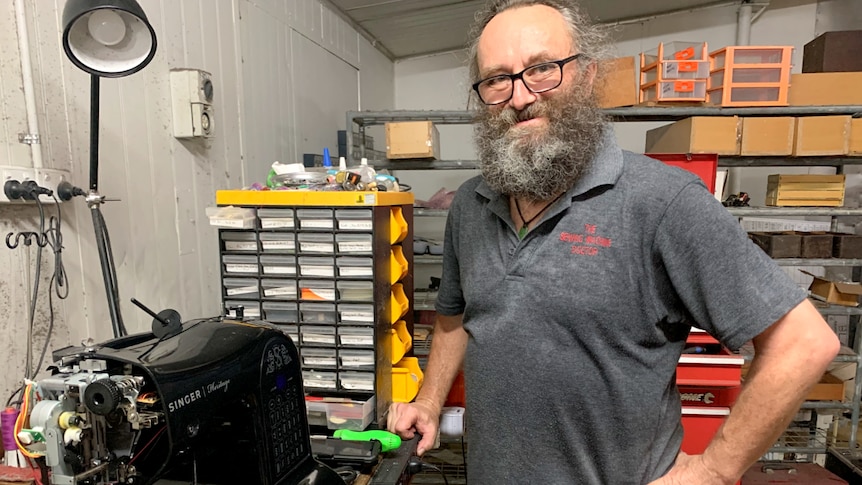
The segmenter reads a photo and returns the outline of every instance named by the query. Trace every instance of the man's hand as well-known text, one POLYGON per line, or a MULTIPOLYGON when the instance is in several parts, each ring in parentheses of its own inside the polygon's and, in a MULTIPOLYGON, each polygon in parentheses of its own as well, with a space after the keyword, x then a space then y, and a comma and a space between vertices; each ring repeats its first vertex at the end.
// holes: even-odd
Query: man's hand
POLYGON ((434 446, 439 426, 440 408, 429 401, 418 401, 411 403, 393 403, 390 407, 387 425, 388 431, 395 433, 405 439, 412 439, 415 433, 419 433, 422 437, 417 446, 417 455, 421 456, 434 446))
POLYGON ((683 452, 680 452, 674 465, 667 474, 657 480, 653 481, 648 485, 734 485, 737 480, 729 480, 721 477, 707 466, 703 459, 703 455, 688 455, 683 452))

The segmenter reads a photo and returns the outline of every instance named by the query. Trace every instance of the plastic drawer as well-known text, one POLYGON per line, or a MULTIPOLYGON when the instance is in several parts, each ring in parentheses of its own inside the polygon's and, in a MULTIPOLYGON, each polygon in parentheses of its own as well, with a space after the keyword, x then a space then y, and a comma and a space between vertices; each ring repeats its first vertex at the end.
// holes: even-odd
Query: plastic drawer
POLYGON ((330 257, 299 257, 300 276, 321 277, 335 277, 335 269, 334 260, 330 257))
POLYGON ((222 231, 220 235, 223 245, 225 251, 236 252, 257 252, 259 248, 258 245, 256 234, 252 232, 230 232, 222 231))
POLYGON ((261 255, 259 259, 263 274, 277 276, 275 275, 296 276, 296 256, 278 255, 261 255))
POLYGON ((232 298, 243 299, 260 299, 260 294, 258 280, 249 278, 231 278, 227 277, 223 279, 225 295, 232 298))
POLYGON ((299 280, 300 294, 300 299, 307 301, 336 301, 336 295, 335 282, 331 280, 299 280))
POLYGON ((336 372, 328 372, 306 371, 308 370, 302 372, 303 378, 303 386, 307 389, 318 389, 333 390, 337 389, 338 381, 336 372))
POLYGON ((338 306, 339 318, 340 324, 349 324, 370 325, 374 323, 374 305, 350 304, 341 304, 338 306))
POLYGON ((371 254, 373 251, 373 236, 370 234, 336 234, 335 239, 339 255, 340 254, 371 254))
POLYGON ((260 220, 260 225, 261 229, 289 229, 295 227, 294 217, 294 213, 293 209, 279 208, 281 209, 266 209, 262 208, 258 210, 258 217, 260 220))
POLYGON ((348 301, 373 302, 374 298, 374 286, 372 281, 338 281, 337 283, 338 297, 339 301, 348 301))
POLYGON ((327 403, 320 400, 322 398, 315 398, 310 396, 306 396, 306 409, 309 426, 320 426, 322 427, 327 426, 327 422, 326 413, 327 403))
POLYGON ((335 252, 335 248, 332 234, 314 233, 301 233, 298 235, 299 247, 299 253, 324 254, 331 254, 335 252))
POLYGON ((222 255, 223 270, 226 275, 243 275, 248 276, 257 275, 259 271, 258 257, 255 255, 222 255))
POLYGON ((346 347, 374 347, 374 331, 372 327, 339 327, 337 332, 339 344, 346 347))
POLYGON ((337 354, 335 349, 318 348, 303 348, 301 354, 302 366, 305 368, 314 369, 335 368, 337 365, 337 354))
POLYGON ((332 209, 297 209, 296 213, 299 223, 300 229, 322 229, 329 230, 334 229, 333 217, 333 213, 332 209))
POLYGON ((238 308, 242 307, 243 318, 250 319, 259 319, 261 316, 261 312, 259 303, 254 301, 228 300, 224 300, 223 303, 225 311, 225 315, 230 318, 239 318, 238 313, 238 308))
MULTIPOLYGON (((355 400, 348 402, 325 402, 326 406, 327 427, 330 429, 344 429, 356 431, 362 431, 370 424, 374 416, 375 404, 375 397, 371 396, 368 400, 364 401, 359 400, 355 400)), ((339 379, 344 383, 344 377, 340 374, 339 379)), ((348 375, 347 380, 349 381, 353 378, 348 375)), ((365 382, 360 379, 358 382, 365 382)))
MULTIPOLYGON (((336 334, 334 326, 314 325, 301 325, 300 330, 300 338, 302 347, 311 346, 325 346, 334 347, 336 344, 336 334)), ((304 353, 304 349, 301 351, 304 353)))
POLYGON ((375 374, 373 373, 362 372, 354 371, 343 371, 339 373, 339 386, 341 389, 353 391, 365 391, 374 392, 375 374))
POLYGON ((339 257, 334 261, 338 269, 338 275, 341 277, 373 277, 373 258, 369 257, 339 257))
POLYGON ((263 279, 261 282, 262 291, 264 298, 270 299, 287 300, 296 300, 298 295, 296 281, 291 279, 263 279))
POLYGON ((262 306, 264 314, 264 320, 274 323, 290 323, 294 324, 298 322, 298 317, 297 306, 295 303, 277 302, 263 302, 262 306))
POLYGON ((707 59, 707 42, 689 42, 673 41, 659 44, 658 48, 648 50, 643 52, 642 57, 643 62, 642 67, 646 66, 661 60, 695 61, 707 59))
POLYGON ((290 325, 276 324, 275 327, 289 337, 297 348, 299 347, 299 327, 296 325, 290 325))
POLYGON ((300 303, 300 319, 302 323, 317 323, 336 324, 336 309, 334 304, 320 303, 300 303))
POLYGON ((293 233, 280 233, 275 232, 271 233, 260 233, 259 235, 262 253, 295 253, 296 249, 296 244, 293 233))
POLYGON ((373 371, 375 364, 375 354, 373 350, 345 349, 341 349, 338 353, 338 362, 340 370, 364 370, 373 371))
POLYGON ((336 209, 335 216, 338 226, 338 230, 343 231, 360 231, 371 232, 373 229, 373 211, 370 209, 336 209))

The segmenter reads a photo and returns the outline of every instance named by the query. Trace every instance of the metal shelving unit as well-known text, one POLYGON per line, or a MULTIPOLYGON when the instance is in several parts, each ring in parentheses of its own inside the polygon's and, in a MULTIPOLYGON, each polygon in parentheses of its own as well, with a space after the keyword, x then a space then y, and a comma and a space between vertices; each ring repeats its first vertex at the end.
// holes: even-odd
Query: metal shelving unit
MULTIPOLYGON (((675 121, 694 116, 793 116, 848 115, 862 118, 862 105, 843 106, 817 106, 726 108, 709 106, 695 107, 629 107, 608 109, 604 111, 613 122, 675 121)), ((829 441, 804 437, 805 442, 778 444, 769 452, 825 453, 828 448, 837 453, 858 458, 862 456, 856 449, 862 391, 862 329, 859 323, 862 312, 860 308, 830 305, 819 308, 822 315, 845 315, 857 317, 851 320, 856 327, 852 355, 839 355, 835 362, 857 362, 854 397, 850 403, 826 402, 806 402, 802 409, 836 409, 851 410, 851 431, 846 450, 836 450, 834 444, 829 441)), ((355 128, 360 138, 358 157, 364 156, 365 150, 363 140, 367 126, 381 125, 387 122, 414 121, 431 121, 440 125, 469 124, 475 122, 475 113, 469 111, 405 110, 385 111, 348 111, 346 115, 347 147, 353 146, 353 133, 355 128)), ((832 166, 841 174, 844 165, 862 165, 862 157, 851 157, 719 156, 719 167, 811 166, 832 166)), ((834 230, 837 225, 836 217, 851 216, 862 216, 862 209, 833 208, 735 207, 727 209, 736 217, 803 216, 832 217, 834 230)), ((475 160, 376 160, 372 162, 376 168, 394 170, 434 170, 479 169, 479 162, 475 160)), ((794 259, 775 260, 781 266, 821 266, 862 268, 862 259, 794 259)), ((446 217, 448 210, 415 208, 414 217, 446 217)), ((415 310, 434 310, 434 298, 429 294, 416 299, 414 306, 415 310)), ((442 262, 442 256, 416 256, 415 264, 438 264, 442 262)))

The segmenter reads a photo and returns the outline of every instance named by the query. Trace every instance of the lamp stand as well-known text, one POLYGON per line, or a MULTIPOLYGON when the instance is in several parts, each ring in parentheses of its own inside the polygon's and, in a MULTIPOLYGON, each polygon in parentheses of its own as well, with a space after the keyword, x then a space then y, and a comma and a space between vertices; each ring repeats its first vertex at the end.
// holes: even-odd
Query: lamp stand
POLYGON ((89 192, 86 197, 86 202, 91 211, 97 246, 99 253, 100 265, 105 287, 114 338, 122 337, 127 334, 120 311, 118 286, 116 272, 107 226, 100 209, 105 200, 98 192, 99 143, 100 77, 91 73, 90 118, 90 153, 89 176, 89 192))

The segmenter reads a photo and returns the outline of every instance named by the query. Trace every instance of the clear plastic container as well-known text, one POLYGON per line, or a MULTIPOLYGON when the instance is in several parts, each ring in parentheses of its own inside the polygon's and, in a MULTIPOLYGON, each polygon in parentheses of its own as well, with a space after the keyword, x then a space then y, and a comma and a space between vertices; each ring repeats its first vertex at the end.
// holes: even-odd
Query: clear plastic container
POLYGON ((695 42, 673 41, 659 44, 662 50, 661 59, 659 57, 659 48, 651 49, 643 52, 644 66, 657 62, 658 60, 706 60, 707 43, 703 42, 695 42))
POLYGON ((294 214, 293 209, 280 208, 276 209, 262 208, 258 210, 258 217, 260 221, 260 225, 261 229, 286 229, 295 227, 294 214))
POLYGON ((259 250, 256 234, 252 232, 230 232, 222 231, 220 237, 223 242, 224 248, 225 251, 236 252, 256 252, 259 250))
POLYGON ((205 211, 211 226, 222 228, 237 229, 252 229, 255 227, 256 215, 255 210, 251 208, 245 208, 229 206, 223 207, 207 207, 205 211))
POLYGON ((295 256, 279 255, 260 255, 260 261, 261 267, 264 275, 281 276, 279 275, 290 276, 295 276, 297 271, 296 258, 295 256))
POLYGON ((341 277, 353 277, 362 278, 373 277, 373 258, 369 257, 338 257, 335 261, 338 271, 338 275, 341 277))
POLYGON ((300 293, 300 298, 305 301, 336 301, 336 288, 335 281, 329 280, 315 280, 305 279, 299 281, 300 293))
POLYGON ((302 323, 315 323, 336 324, 336 308, 334 304, 326 303, 300 303, 300 318, 302 323))
POLYGON ((732 70, 732 83, 777 83, 781 81, 782 68, 736 68, 732 70))
POLYGON ((298 236, 300 253, 311 254, 331 254, 335 252, 335 246, 332 234, 314 233, 300 233, 298 236))
POLYGON ((298 316, 297 305, 294 303, 278 302, 263 302, 262 304, 264 315, 264 320, 274 323, 283 324, 285 323, 294 324, 298 323, 298 316))
POLYGON ((336 209, 335 216, 338 223, 338 229, 341 231, 358 231, 371 232, 373 229, 373 211, 370 209, 336 209))
POLYGON ((304 348, 301 353, 302 365, 304 368, 315 369, 319 369, 336 368, 338 363, 337 354, 335 349, 315 348, 304 348))
MULTIPOLYGON (((353 400, 349 402, 325 402, 327 421, 327 428, 332 429, 344 429, 356 431, 361 431, 367 428, 374 416, 375 404, 375 397, 371 396, 367 401, 353 400)), ((339 372, 339 378, 341 389, 373 391, 373 374, 370 388, 368 388, 368 378, 369 374, 353 372, 339 372)))
POLYGON ((370 373, 351 371, 344 371, 339 373, 339 381, 341 389, 353 391, 363 391, 374 392, 374 374, 370 373))
POLYGON ((368 370, 373 371, 375 363, 375 354, 373 350, 347 349, 341 349, 338 353, 339 368, 349 370, 368 370))
POLYGON ((733 51, 733 64, 780 64, 784 61, 783 56, 785 50, 782 48, 735 48, 733 51))
POLYGON ((336 372, 306 371, 302 371, 303 379, 303 384, 304 388, 333 390, 337 389, 338 381, 336 372))
POLYGON ((270 233, 260 233, 259 236, 262 251, 265 253, 282 253, 293 254, 296 250, 296 242, 295 242, 293 233, 281 233, 274 232, 270 233))
POLYGON ((229 278, 227 277, 223 279, 223 284, 226 296, 239 299, 260 299, 260 294, 258 280, 249 278, 229 278))
POLYGON ((338 297, 339 301, 348 301, 373 302, 374 292, 373 281, 338 281, 337 283, 338 297))
POLYGON ((371 254, 373 251, 373 238, 371 234, 336 234, 335 237, 337 247, 340 254, 371 254))
POLYGON ((295 212, 299 221, 299 225, 301 229, 325 229, 330 230, 334 228, 333 215, 333 209, 299 209, 295 212))
POLYGON ((346 347, 374 347, 374 329, 371 327, 339 327, 337 332, 339 344, 346 347))
POLYGON ((334 260, 330 257, 300 257, 299 260, 300 272, 301 276, 320 277, 335 277, 335 269, 334 260))
POLYGON ((339 316, 339 320, 341 324, 360 325, 370 325, 374 323, 374 305, 358 304, 339 304, 338 308, 339 316))
POLYGON ((296 300, 298 293, 296 284, 296 280, 290 279, 282 279, 269 278, 261 280, 262 293, 264 297, 268 299, 287 300, 296 300))
POLYGON ((300 335, 302 346, 303 346, 302 353, 306 352, 305 346, 323 346, 334 347, 336 344, 336 336, 335 327, 330 326, 300 325, 300 335))
POLYGON ((227 275, 243 275, 247 276, 252 275, 257 275, 259 272, 259 267, 257 255, 223 255, 222 260, 224 273, 227 275))

